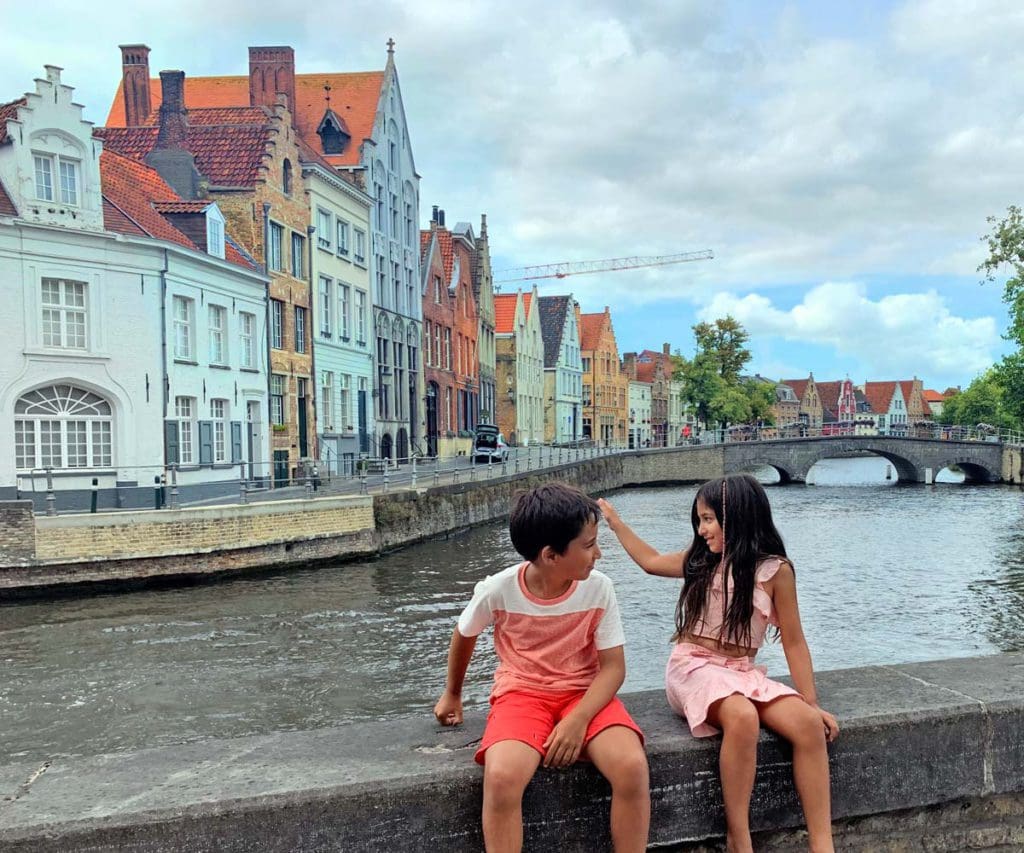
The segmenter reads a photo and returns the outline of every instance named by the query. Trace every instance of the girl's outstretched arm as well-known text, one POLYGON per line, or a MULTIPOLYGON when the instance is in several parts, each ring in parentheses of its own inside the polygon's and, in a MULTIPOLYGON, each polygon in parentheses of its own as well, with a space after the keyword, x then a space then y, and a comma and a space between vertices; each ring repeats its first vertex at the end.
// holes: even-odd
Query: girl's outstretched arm
POLYGON ((614 508, 602 497, 597 502, 608 525, 633 561, 648 574, 670 577, 682 577, 684 564, 687 552, 683 551, 662 554, 638 536, 620 517, 614 508))
POLYGON ((795 688, 807 702, 820 712, 828 741, 834 740, 840 730, 833 716, 818 705, 811 655, 802 629, 797 600, 795 574, 791 565, 783 561, 771 581, 771 592, 780 628, 784 652, 795 688))

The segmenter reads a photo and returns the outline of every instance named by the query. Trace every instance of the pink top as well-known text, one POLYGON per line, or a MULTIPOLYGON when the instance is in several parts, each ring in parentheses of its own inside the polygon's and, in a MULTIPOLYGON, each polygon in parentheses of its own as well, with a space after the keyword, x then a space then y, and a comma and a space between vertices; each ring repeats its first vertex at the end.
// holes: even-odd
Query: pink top
POLYGON ((623 645, 624 637, 612 581, 595 569, 585 581, 573 582, 563 595, 554 599, 539 599, 528 590, 524 579, 527 563, 521 563, 486 578, 476 585, 472 599, 459 618, 458 631, 463 637, 475 637, 489 625, 494 625, 494 648, 499 660, 492 695, 496 697, 511 690, 563 692, 587 690, 599 670, 598 651, 623 645))
MULTIPOLYGON (((755 574, 755 583, 753 591, 753 608, 750 626, 750 648, 759 648, 763 643, 768 624, 778 627, 778 620, 772 599, 764 588, 764 584, 776 575, 783 559, 776 557, 769 557, 758 564, 755 574)), ((727 601, 723 607, 723 571, 720 566, 711 582, 705 609, 691 633, 696 636, 718 641, 723 622, 723 615, 728 609, 734 590, 733 584, 730 579, 727 601)), ((731 643, 731 638, 721 638, 731 643)))

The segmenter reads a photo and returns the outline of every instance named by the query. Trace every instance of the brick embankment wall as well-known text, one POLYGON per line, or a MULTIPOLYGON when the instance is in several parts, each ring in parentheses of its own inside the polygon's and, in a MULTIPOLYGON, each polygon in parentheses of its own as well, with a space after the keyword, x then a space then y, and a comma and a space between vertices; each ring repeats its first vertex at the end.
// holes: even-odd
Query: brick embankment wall
POLYGON ((0 566, 29 566, 35 559, 35 522, 33 514, 33 506, 30 500, 0 502, 0 566))

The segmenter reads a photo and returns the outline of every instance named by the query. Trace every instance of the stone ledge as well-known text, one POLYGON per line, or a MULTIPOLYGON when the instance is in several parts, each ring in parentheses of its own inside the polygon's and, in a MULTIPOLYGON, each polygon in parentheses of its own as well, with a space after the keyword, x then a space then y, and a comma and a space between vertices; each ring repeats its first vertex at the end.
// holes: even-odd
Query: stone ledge
MULTIPOLYGON (((288 851, 376 851, 400 848, 415 851, 479 850, 480 769, 472 763, 472 750, 483 729, 483 713, 469 714, 465 726, 452 731, 433 725, 425 708, 424 717, 303 732, 212 741, 127 753, 57 760, 27 788, 23 785, 48 756, 0 769, 0 801, 0 851, 6 853, 132 851, 288 851)), ((827 672, 817 678, 824 704, 838 716, 844 732, 830 751, 835 817, 840 820, 1024 791, 1024 653, 827 672)), ((716 836, 723 830, 717 773, 717 740, 694 740, 667 707, 660 690, 623 697, 647 734, 652 776, 652 847, 668 847, 716 836)), ((528 790, 524 808, 528 849, 593 852, 607 849, 608 787, 590 766, 578 766, 566 771, 540 771, 528 790)), ((752 811, 755 830, 781 830, 801 824, 786 746, 766 733, 759 747, 760 762, 752 811)))

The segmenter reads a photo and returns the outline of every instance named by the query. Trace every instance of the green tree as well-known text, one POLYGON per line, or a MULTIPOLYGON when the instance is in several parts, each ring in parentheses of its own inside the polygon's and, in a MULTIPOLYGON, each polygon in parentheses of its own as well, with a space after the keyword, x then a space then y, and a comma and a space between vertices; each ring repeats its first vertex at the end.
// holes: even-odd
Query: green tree
POLYGON ((1007 406, 1007 394, 1000 373, 1000 367, 993 367, 980 376, 976 377, 966 389, 946 400, 943 406, 942 419, 944 423, 971 426, 983 423, 1002 428, 1015 428, 1015 418, 1007 406))
POLYGON ((720 377, 728 383, 736 383, 743 368, 750 359, 751 354, 746 345, 749 341, 749 334, 735 318, 728 316, 716 320, 712 323, 702 322, 693 327, 698 353, 704 353, 711 359, 720 377))

